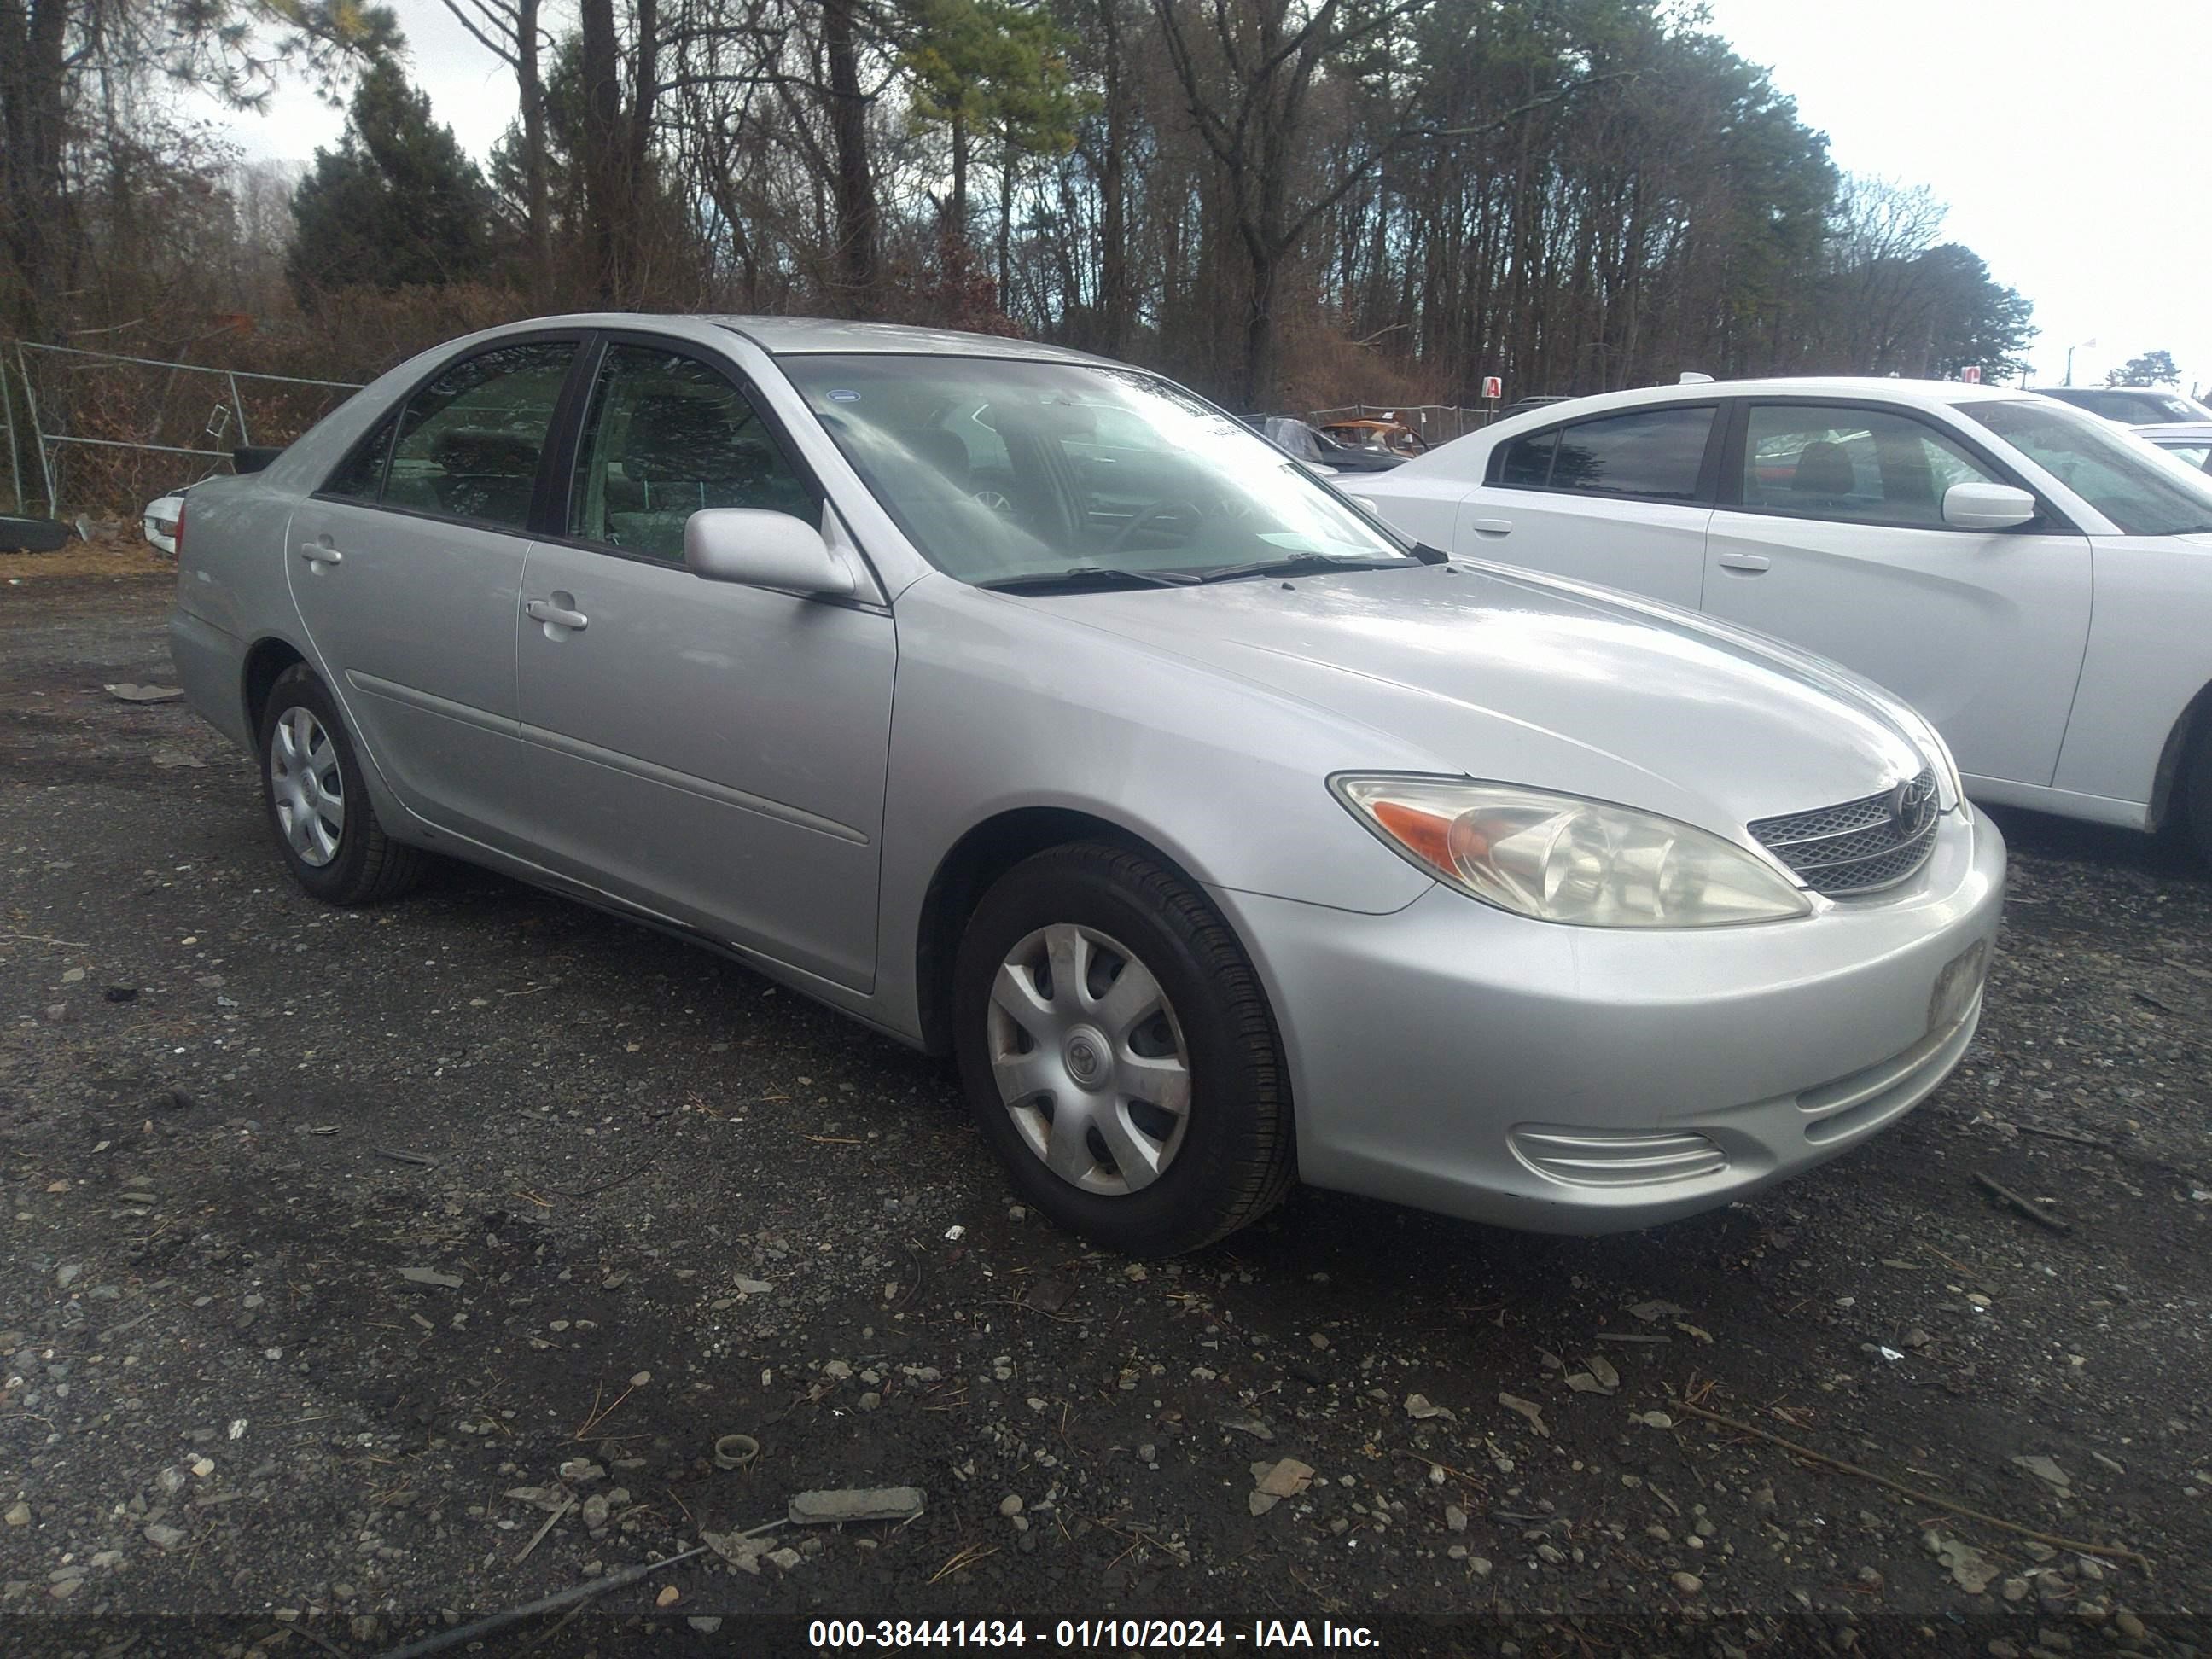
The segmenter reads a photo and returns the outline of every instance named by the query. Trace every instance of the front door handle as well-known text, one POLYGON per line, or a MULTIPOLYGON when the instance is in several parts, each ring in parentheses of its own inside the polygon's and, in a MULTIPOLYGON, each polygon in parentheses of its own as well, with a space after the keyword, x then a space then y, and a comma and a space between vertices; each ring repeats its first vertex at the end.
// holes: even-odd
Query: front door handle
POLYGON ((1770 562, 1765 556, 1742 553, 1722 553, 1717 557, 1717 563, 1726 568, 1753 574, 1763 573, 1769 568, 1770 562))
POLYGON ((544 625, 580 632, 588 626, 588 618, 586 614, 545 599, 530 599, 525 605, 526 614, 531 619, 544 625))
POLYGON ((1494 518, 1480 518, 1468 520, 1469 527, 1477 532, 1484 535, 1500 536, 1509 533, 1513 526, 1511 520, 1494 518))
POLYGON ((335 566, 342 562, 343 555, 338 550, 325 543, 311 541, 301 544, 297 550, 300 557, 312 564, 321 566, 335 566))

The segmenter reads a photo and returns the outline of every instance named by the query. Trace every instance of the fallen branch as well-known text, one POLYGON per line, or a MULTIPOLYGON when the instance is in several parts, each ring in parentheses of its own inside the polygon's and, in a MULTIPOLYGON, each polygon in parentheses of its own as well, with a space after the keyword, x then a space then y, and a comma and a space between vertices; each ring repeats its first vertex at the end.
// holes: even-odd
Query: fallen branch
POLYGON ((1990 1516, 1942 1496, 1911 1487, 1884 1475, 1811 1449, 1756 1426, 1678 1399, 1678 1408, 1729 1429, 1771 1443, 1798 1456, 1883 1486, 1922 1504, 1941 1509, 2070 1553, 2148 1564, 2142 1554, 2120 1547, 2080 1542, 1990 1516))
POLYGON ((568 1607, 635 1583, 707 1552, 708 1546, 701 1545, 665 1559, 640 1564, 474 1622, 440 1632, 399 1649, 386 1651, 379 1659, 416 1659, 476 1640, 529 1618, 568 1607))
POLYGON ((2062 1234, 2071 1233, 2072 1225, 2033 1201, 2007 1188, 1984 1172, 1975 1171, 1972 1177, 1978 1185, 2007 1206, 2044 1227, 2062 1234))
POLYGON ((2112 1151, 2112 1142, 2068 1131, 2027 1124, 2014 1124, 2018 1133, 2068 1143, 2102 1151, 2112 1151))
POLYGON ((576 1506, 578 1501, 572 1492, 562 1505, 548 1516, 545 1521, 515 1559, 515 1564, 519 1565, 528 1557, 556 1524, 576 1506))

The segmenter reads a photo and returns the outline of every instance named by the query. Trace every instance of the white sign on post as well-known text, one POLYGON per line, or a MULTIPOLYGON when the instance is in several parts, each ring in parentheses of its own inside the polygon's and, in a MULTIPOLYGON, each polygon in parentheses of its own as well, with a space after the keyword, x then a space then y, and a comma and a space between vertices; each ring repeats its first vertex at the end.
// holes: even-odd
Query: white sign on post
POLYGON ((1484 378, 1482 394, 1485 399, 1494 402, 1503 398, 1503 377, 1491 374, 1484 378))

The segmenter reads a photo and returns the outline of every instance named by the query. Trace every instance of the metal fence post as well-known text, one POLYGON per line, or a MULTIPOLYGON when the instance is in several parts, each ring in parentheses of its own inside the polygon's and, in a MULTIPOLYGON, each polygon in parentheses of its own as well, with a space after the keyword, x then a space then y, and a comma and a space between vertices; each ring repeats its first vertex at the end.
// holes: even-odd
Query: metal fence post
POLYGON ((25 507, 19 455, 17 452, 17 430, 14 416, 12 398, 9 392, 5 362, 0 360, 0 420, 3 420, 13 487, 14 512, 21 515, 25 507))
POLYGON ((16 361, 33 437, 37 448, 46 489, 49 518, 58 517, 58 496, 52 464, 40 424, 35 394, 24 352, 23 343, 18 342, 16 350, 16 361))
POLYGON ((236 374, 226 370, 226 378, 229 387, 234 411, 237 416, 240 446, 250 446, 252 441, 248 430, 246 413, 238 390, 236 374))

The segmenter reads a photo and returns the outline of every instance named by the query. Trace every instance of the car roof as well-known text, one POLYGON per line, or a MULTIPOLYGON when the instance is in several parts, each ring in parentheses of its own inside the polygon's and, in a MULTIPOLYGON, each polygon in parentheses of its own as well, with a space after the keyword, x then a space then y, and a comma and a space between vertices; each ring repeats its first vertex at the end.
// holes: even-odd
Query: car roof
POLYGON ((1563 420, 1574 420, 1616 410, 1674 402, 1698 403, 1724 398, 1772 396, 1830 398, 1858 401, 1876 400, 1927 405, 1978 401, 2018 400, 2031 395, 2019 388, 1971 385, 1960 382, 1890 377, 1773 377, 1657 385, 1575 398, 1521 410, 1478 429, 1480 434, 1536 430, 1563 420))
POLYGON ((849 319, 779 316, 715 314, 699 318, 736 332, 774 356, 843 353, 981 356, 1097 364, 1109 361, 1050 343, 993 334, 849 319))
POLYGON ((2154 441, 2161 438, 2198 441, 2212 438, 2212 422, 2202 422, 2146 423, 2130 428, 2137 435, 2154 441))
POLYGON ((472 343, 489 342, 510 334, 553 328, 630 329, 665 332, 695 338, 718 328, 739 336, 771 355, 854 354, 957 356, 1067 362, 1126 368, 1126 364, 1047 343, 984 333, 840 319, 683 313, 571 313, 522 319, 465 337, 472 343))

